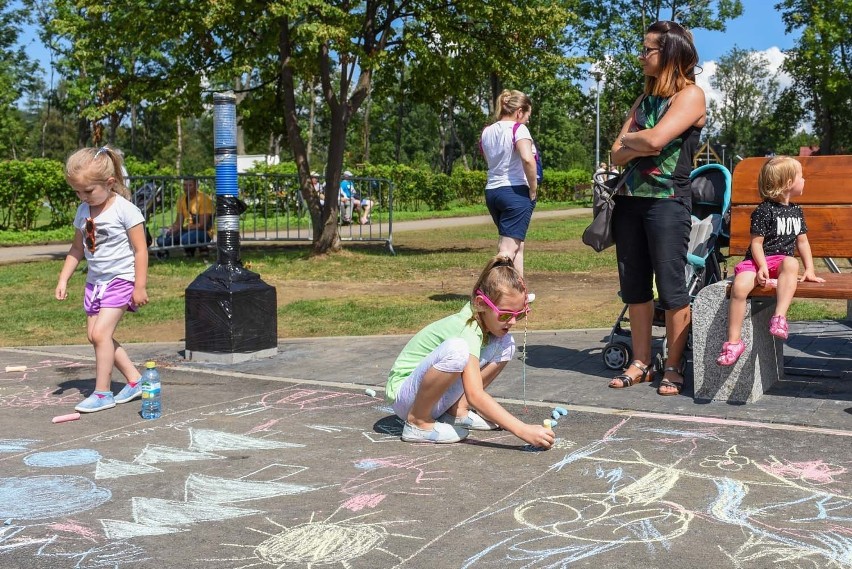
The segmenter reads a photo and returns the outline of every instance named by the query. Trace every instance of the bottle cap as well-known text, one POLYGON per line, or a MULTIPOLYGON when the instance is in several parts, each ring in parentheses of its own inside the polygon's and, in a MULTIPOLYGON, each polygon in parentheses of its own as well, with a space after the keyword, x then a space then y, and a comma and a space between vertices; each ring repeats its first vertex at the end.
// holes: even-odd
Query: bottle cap
POLYGON ((156 362, 152 361, 147 361, 145 365, 146 368, 151 369, 156 367, 156 362))

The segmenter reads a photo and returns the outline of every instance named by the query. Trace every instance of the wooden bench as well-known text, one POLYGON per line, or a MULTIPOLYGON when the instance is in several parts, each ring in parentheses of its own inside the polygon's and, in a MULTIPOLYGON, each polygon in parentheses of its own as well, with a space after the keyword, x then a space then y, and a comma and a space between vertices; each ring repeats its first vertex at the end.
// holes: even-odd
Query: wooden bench
MULTIPOLYGON (((747 345, 746 351, 735 365, 727 369, 714 363, 722 344, 727 338, 728 297, 730 284, 730 280, 705 287, 697 296, 693 305, 693 355, 696 401, 717 400, 739 403, 756 401, 777 381, 784 378, 783 342, 768 333, 769 320, 774 312, 776 290, 770 287, 757 287, 751 292, 743 328, 743 337, 747 345)), ((823 272, 817 265, 817 274, 826 279, 825 283, 798 283, 795 298, 852 300, 852 273, 840 273, 834 258, 852 258, 852 156, 796 157, 802 164, 805 181, 804 193, 793 201, 802 206, 808 230, 808 237, 815 263, 822 257, 830 272, 823 272)), ((767 158, 748 158, 738 164, 733 175, 731 217, 730 256, 741 257, 750 245, 750 214, 761 201, 757 186, 758 174, 767 158)))

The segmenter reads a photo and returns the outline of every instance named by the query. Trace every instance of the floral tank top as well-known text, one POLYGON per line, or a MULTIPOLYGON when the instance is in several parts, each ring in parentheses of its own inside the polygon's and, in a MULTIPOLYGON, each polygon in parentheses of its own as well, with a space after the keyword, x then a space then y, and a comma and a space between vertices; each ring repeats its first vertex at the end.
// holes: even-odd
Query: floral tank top
MULTIPOLYGON (((636 166, 629 173, 625 184, 630 195, 638 197, 663 198, 678 197, 691 198, 691 192, 689 176, 692 170, 693 160, 698 147, 701 128, 690 126, 685 132, 668 143, 657 156, 650 156, 633 159, 627 167, 636 166)), ((640 102, 635 111, 629 131, 634 132, 651 128, 658 124, 669 105, 671 99, 649 95, 640 102)))

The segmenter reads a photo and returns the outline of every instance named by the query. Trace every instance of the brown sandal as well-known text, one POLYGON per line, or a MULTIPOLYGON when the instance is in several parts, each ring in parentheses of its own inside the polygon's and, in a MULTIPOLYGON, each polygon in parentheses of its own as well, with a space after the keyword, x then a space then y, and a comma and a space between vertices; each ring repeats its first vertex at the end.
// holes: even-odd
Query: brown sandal
POLYGON ((664 367, 663 373, 672 372, 681 376, 681 382, 674 382, 663 377, 660 382, 657 391, 658 395, 663 396, 673 396, 680 395, 684 387, 684 382, 683 365, 679 368, 672 366, 664 367), (670 392, 661 392, 662 388, 674 389, 676 391, 670 392))
POLYGON ((617 389, 626 388, 638 383, 642 383, 646 381, 649 373, 649 367, 645 365, 639 360, 633 360, 623 371, 623 373, 613 378, 608 387, 617 389), (641 375, 634 378, 625 373, 630 367, 634 367, 642 371, 641 375), (620 381, 621 385, 611 383, 616 380, 620 381))

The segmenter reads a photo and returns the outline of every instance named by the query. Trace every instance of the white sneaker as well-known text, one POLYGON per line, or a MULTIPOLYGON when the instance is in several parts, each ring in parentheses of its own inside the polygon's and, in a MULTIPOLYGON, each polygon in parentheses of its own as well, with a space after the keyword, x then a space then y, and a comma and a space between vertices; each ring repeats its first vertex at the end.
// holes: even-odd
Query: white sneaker
POLYGON ((528 293, 527 296, 527 303, 530 304, 535 300, 536 296, 534 293, 528 293))
POLYGON ((475 411, 469 410, 467 416, 462 417, 458 417, 445 413, 436 420, 442 423, 452 424, 458 427, 462 427, 466 429, 484 431, 496 430, 500 428, 497 424, 486 420, 476 413, 475 411))
POLYGON ((440 422, 436 422, 431 430, 424 430, 418 428, 406 421, 402 433, 401 440, 408 442, 427 442, 439 444, 458 442, 467 437, 469 433, 467 429, 462 428, 440 422))

